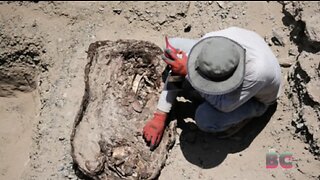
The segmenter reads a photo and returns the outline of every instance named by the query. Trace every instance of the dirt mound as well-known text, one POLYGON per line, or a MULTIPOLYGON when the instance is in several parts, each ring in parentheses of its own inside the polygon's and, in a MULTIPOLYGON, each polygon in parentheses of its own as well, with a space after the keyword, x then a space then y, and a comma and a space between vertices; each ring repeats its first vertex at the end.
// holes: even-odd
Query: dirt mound
POLYGON ((42 40, 39 38, 20 36, 16 34, 11 34, 7 32, 0 30, 0 36, 1 40, 0 45, 1 52, 0 53, 0 97, 4 97, 6 96, 13 95, 15 90, 23 91, 28 92, 35 89, 37 85, 38 70, 38 66, 40 62, 40 58, 43 50, 42 40))
POLYGON ((155 109, 161 82, 161 69, 163 69, 159 64, 161 49, 155 45, 148 42, 131 40, 120 40, 115 42, 109 41, 102 41, 91 44, 88 51, 88 63, 85 69, 85 92, 80 110, 76 119, 71 139, 72 145, 72 155, 75 163, 80 171, 91 178, 98 179, 113 179, 117 177, 132 179, 152 179, 158 176, 167 156, 168 151, 174 143, 175 138, 174 133, 175 124, 171 124, 164 134, 162 142, 156 151, 152 152, 147 148, 140 132, 143 125, 150 117, 155 109))

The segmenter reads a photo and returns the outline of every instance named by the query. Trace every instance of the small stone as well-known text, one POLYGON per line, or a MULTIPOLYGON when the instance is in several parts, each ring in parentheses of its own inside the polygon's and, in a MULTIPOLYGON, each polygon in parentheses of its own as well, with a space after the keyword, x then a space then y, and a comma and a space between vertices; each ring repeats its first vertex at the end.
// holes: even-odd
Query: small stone
POLYGON ((113 12, 119 15, 121 14, 122 10, 122 9, 115 8, 114 10, 113 8, 113 12))
POLYGON ((176 13, 174 12, 170 12, 169 17, 174 18, 176 18, 176 13))
POLYGON ((135 100, 137 101, 135 101, 131 104, 133 109, 137 112, 140 113, 142 112, 142 108, 143 108, 139 101, 135 100))
POLYGON ((300 129, 305 125, 302 123, 300 123, 295 126, 299 129, 300 129))
POLYGON ((68 178, 71 179, 76 179, 76 176, 74 175, 68 175, 68 178))
POLYGON ((85 165, 88 170, 92 173, 97 173, 101 171, 101 170, 105 168, 104 167, 105 157, 103 156, 101 156, 96 159, 97 160, 89 161, 90 160, 85 161, 85 165))
POLYGON ((289 62, 292 60, 289 58, 281 58, 280 60, 279 58, 279 63, 281 67, 287 68, 292 66, 292 62, 289 62))
POLYGON ((66 139, 63 137, 59 137, 59 141, 62 141, 66 139))
POLYGON ((191 31, 191 25, 188 25, 188 26, 184 28, 184 32, 186 33, 191 31))
POLYGON ((60 172, 64 170, 64 166, 60 166, 58 169, 59 173, 60 172))
POLYGON ((236 15, 231 17, 233 18, 231 19, 238 19, 238 16, 236 15))
POLYGON ((297 50, 291 48, 291 50, 290 48, 288 52, 289 56, 297 56, 299 54, 297 50))
POLYGON ((37 22, 35 20, 32 24, 32 27, 36 27, 37 26, 37 22))
POLYGON ((127 153, 126 147, 117 147, 113 149, 112 156, 114 159, 119 160, 123 159, 128 156, 128 151, 127 153))
POLYGON ((270 38, 267 36, 265 36, 264 39, 266 43, 270 46, 272 46, 272 42, 270 38))
POLYGON ((282 36, 275 30, 273 28, 272 32, 273 36, 271 39, 271 41, 275 44, 273 45, 280 46, 285 46, 284 40, 282 36))

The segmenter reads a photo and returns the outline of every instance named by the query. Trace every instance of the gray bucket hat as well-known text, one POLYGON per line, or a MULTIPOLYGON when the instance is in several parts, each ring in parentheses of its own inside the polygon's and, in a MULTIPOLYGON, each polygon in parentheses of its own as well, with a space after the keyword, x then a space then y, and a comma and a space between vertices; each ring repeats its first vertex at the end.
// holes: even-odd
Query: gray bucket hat
POLYGON ((244 48, 236 42, 228 38, 219 36, 214 36, 212 37, 208 37, 201 40, 194 45, 191 50, 188 57, 187 68, 189 79, 192 86, 197 90, 204 93, 214 95, 218 95, 225 94, 231 92, 240 86, 243 81, 244 77, 245 69, 245 54, 246 52, 244 48))

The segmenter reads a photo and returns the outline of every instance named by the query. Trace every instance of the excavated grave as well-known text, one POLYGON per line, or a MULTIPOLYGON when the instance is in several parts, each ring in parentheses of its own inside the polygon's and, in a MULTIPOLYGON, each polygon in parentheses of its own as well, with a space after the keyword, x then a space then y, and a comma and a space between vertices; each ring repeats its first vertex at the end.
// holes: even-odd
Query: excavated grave
POLYGON ((164 165, 169 151, 174 143, 175 139, 174 132, 176 124, 171 122, 165 132, 159 146, 156 150, 152 151, 146 146, 141 134, 142 129, 146 121, 152 116, 156 106, 158 96, 161 89, 161 72, 163 68, 160 64, 160 57, 162 50, 157 46, 149 42, 133 40, 120 40, 116 41, 99 41, 90 45, 88 51, 88 62, 85 69, 85 92, 82 103, 75 121, 73 131, 71 137, 72 155, 75 167, 88 177, 95 179, 156 179, 164 165))

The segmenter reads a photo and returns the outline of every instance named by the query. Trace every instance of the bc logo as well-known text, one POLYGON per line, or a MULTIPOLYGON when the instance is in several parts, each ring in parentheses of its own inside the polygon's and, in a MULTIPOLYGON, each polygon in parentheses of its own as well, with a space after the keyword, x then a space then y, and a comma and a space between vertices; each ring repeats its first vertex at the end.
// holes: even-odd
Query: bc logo
POLYGON ((270 152, 266 154, 266 168, 269 169, 277 168, 280 163, 280 165, 282 168, 289 169, 293 167, 292 163, 293 157, 292 158, 292 153, 288 152, 283 153, 278 155, 278 154, 274 152, 270 152))

